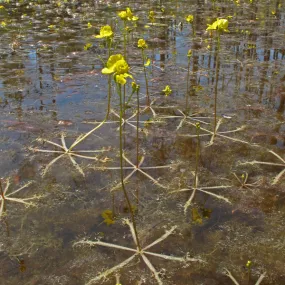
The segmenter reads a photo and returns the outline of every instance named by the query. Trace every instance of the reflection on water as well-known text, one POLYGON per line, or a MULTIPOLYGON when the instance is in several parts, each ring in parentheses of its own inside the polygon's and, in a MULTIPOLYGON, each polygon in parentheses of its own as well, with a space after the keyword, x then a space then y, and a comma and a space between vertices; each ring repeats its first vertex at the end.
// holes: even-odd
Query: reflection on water
MULTIPOLYGON (((34 207, 24 207, 19 203, 4 203, 5 193, 1 192, 0 277, 0 284, 85 284, 101 272, 119 264, 130 256, 127 251, 100 246, 92 247, 73 247, 74 243, 85 238, 116 244, 130 248, 134 244, 129 229, 121 224, 121 219, 129 217, 122 191, 108 191, 120 189, 118 147, 118 100, 115 86, 112 86, 112 117, 78 146, 72 146, 81 134, 88 132, 104 119, 107 106, 108 79, 100 73, 107 58, 107 48, 105 42, 94 37, 103 25, 110 24, 115 32, 112 53, 123 52, 123 25, 116 13, 129 5, 140 20, 135 24, 129 23, 127 55, 132 74, 140 86, 139 158, 136 154, 136 100, 130 101, 124 123, 125 175, 137 217, 139 235, 144 246, 160 238, 165 231, 177 226, 176 232, 152 247, 151 251, 162 255, 185 256, 204 259, 207 263, 190 263, 189 266, 153 256, 148 257, 165 284, 230 284, 230 280, 224 273, 223 268, 227 267, 241 284, 246 284, 248 279, 247 261, 252 260, 251 279, 253 285, 262 272, 268 272, 264 284, 284 284, 284 254, 285 210, 284 206, 285 166, 285 64, 285 5, 280 0, 210 1, 199 0, 183 1, 139 1, 135 3, 111 1, 0 1, 0 122, 1 176, 4 182, 9 176, 12 189, 18 189, 33 180, 29 187, 15 194, 17 201, 36 195, 42 196, 34 207), (151 108, 146 109, 144 75, 137 43, 138 38, 145 38, 149 48, 145 51, 152 64, 147 68, 151 101, 151 108), (230 32, 217 35, 206 30, 207 24, 211 24, 219 17, 228 19, 230 32), (199 183, 195 183, 196 153, 199 141, 199 183), (161 91, 169 84, 173 92, 166 98, 161 91), (196 194, 189 208, 185 207, 194 190, 196 194), (193 23, 187 23, 185 19, 191 13, 194 17, 193 23), (148 17, 150 10, 155 12, 154 23, 148 17), (201 127, 198 139, 196 130, 197 121, 201 127), (187 54, 190 48, 193 54, 188 62, 187 54), (85 51, 84 46, 89 43, 93 46, 85 51)), ((138 260, 117 271, 121 284, 158 284, 146 265, 138 260)), ((116 278, 114 273, 104 284, 115 284, 116 278)))

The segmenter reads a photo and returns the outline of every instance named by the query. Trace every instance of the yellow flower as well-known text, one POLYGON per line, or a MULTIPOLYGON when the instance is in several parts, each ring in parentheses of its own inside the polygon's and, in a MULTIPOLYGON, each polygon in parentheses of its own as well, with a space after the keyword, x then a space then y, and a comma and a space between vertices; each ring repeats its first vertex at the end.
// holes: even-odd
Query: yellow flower
POLYGON ((118 16, 123 20, 127 20, 127 12, 126 11, 122 11, 118 13, 118 16))
POLYGON ((194 19, 194 16, 190 14, 190 15, 187 16, 186 19, 187 22, 192 23, 194 19))
POLYGON ((143 65, 147 67, 150 66, 151 62, 152 61, 148 58, 146 63, 143 65))
POLYGON ((250 268, 252 264, 253 263, 249 260, 248 259, 246 266, 248 268, 250 268))
POLYGON ((154 18, 155 12, 154 11, 150 11, 149 14, 149 18, 151 22, 154 22, 154 18))
POLYGON ((170 95, 172 91, 169 85, 166 85, 163 91, 162 89, 162 92, 164 92, 165 96, 169 96, 170 95))
POLYGON ((125 20, 131 21, 135 21, 139 19, 138 17, 134 16, 130 8, 128 6, 125 11, 122 11, 118 13, 118 15, 122 20, 127 21, 125 20))
POLYGON ((126 84, 126 80, 123 74, 119 74, 121 75, 115 75, 115 80, 118 84, 125 85, 126 84))
POLYGON ((6 22, 2 21, 0 24, 1 27, 4 28, 7 26, 6 22))
POLYGON ((139 91, 140 87, 140 85, 136 84, 137 83, 133 81, 132 84, 132 92, 134 92, 139 91))
POLYGON ((119 74, 124 74, 128 72, 129 71, 129 67, 126 61, 124 60, 126 59, 122 59, 118 61, 117 61, 114 68, 115 73, 121 75, 119 74))
POLYGON ((226 19, 217 19, 215 22, 210 25, 207 26, 209 27, 205 30, 216 30, 225 32, 229 32, 228 27, 228 20, 226 19))
POLYGON ((99 38, 109 38, 113 36, 113 32, 110 26, 108 25, 101 27, 100 31, 100 35, 97 35, 94 37, 99 38))
POLYGON ((105 74, 111 74, 115 72, 115 66, 118 61, 124 59, 122 55, 120 54, 114 54, 116 55, 111 55, 108 60, 107 63, 106 68, 103 68, 102 73, 105 74))
POLYGON ((192 55, 192 51, 193 50, 189 49, 187 55, 189 57, 193 56, 192 55))
POLYGON ((114 74, 114 78, 117 83, 123 85, 126 83, 126 78, 131 77, 129 78, 134 78, 127 72, 129 71, 129 67, 123 56, 120 54, 117 54, 110 56, 107 62, 107 67, 103 68, 101 72, 103 73, 101 74, 114 74))
POLYGON ((138 48, 144 49, 148 48, 148 46, 144 39, 139 39, 138 42, 138 48))
POLYGON ((89 50, 93 45, 91 43, 87 43, 84 47, 84 50, 89 50))
POLYGON ((107 226, 111 225, 115 223, 115 220, 113 212, 111 210, 107 209, 108 210, 104 210, 101 215, 104 220, 103 222, 106 223, 107 226))

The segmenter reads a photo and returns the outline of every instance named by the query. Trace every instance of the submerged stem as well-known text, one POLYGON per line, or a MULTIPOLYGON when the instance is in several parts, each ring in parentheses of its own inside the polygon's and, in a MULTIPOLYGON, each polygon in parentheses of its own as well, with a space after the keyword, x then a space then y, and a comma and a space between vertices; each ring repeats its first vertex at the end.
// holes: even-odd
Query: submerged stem
POLYGON ((2 186, 2 182, 0 178, 0 194, 4 202, 5 198, 4 193, 2 186))

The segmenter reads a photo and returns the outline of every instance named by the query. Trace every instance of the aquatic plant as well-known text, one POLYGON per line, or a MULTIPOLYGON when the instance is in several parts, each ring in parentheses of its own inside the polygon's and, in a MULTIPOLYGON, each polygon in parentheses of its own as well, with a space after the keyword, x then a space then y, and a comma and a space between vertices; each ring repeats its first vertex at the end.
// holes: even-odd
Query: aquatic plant
POLYGON ((3 190, 1 179, 0 182, 0 220, 6 210, 6 203, 9 202, 14 202, 22 204, 26 206, 27 207, 31 206, 35 206, 36 204, 32 201, 40 199, 43 196, 37 195, 33 195, 32 197, 26 198, 22 198, 12 197, 16 194, 25 188, 26 188, 33 183, 29 182, 25 184, 21 187, 15 190, 10 193, 7 193, 10 191, 8 191, 10 187, 10 179, 6 179, 5 186, 3 190))
POLYGON ((195 125, 198 122, 204 124, 209 125, 209 123, 204 121, 206 119, 211 119, 211 117, 198 117, 196 113, 191 115, 192 116, 187 115, 184 113, 179 109, 177 109, 177 112, 182 115, 163 115, 157 116, 161 119, 180 119, 180 121, 176 129, 177 130, 179 130, 183 125, 185 123, 189 120, 189 121, 193 121, 195 125))
POLYGON ((275 152, 271 150, 268 150, 268 152, 272 154, 276 157, 281 161, 281 163, 267 162, 259 161, 253 160, 255 161, 250 161, 242 163, 240 163, 241 165, 245 164, 249 164, 254 165, 254 164, 265 165, 269 165, 278 167, 282 167, 284 168, 280 173, 276 175, 272 181, 272 185, 276 185, 280 180, 281 178, 285 173, 285 160, 279 155, 275 152))
POLYGON ((83 158, 86 159, 98 161, 98 159, 96 156, 92 156, 84 155, 86 153, 102 153, 107 151, 110 149, 103 148, 99 150, 78 150, 74 151, 73 149, 77 144, 81 142, 96 129, 98 129, 102 124, 97 126, 90 132, 84 135, 80 136, 73 142, 69 148, 67 146, 65 140, 64 134, 62 132, 61 137, 61 145, 52 141, 44 139, 37 139, 38 142, 42 142, 51 145, 56 146, 57 150, 42 149, 29 147, 29 149, 35 152, 51 153, 58 154, 58 156, 52 160, 52 161, 47 164, 43 172, 43 176, 45 176, 52 165, 60 159, 64 157, 68 157, 70 161, 71 161, 73 165, 79 172, 81 175, 85 176, 84 172, 80 166, 75 160, 73 157, 83 158))
MULTIPOLYGON (((230 137, 224 134, 228 134, 237 132, 241 131, 245 129, 245 126, 240 127, 236 129, 228 131, 218 131, 219 128, 223 120, 222 121, 222 117, 217 123, 215 130, 213 131, 208 130, 202 127, 200 128, 201 130, 207 132, 205 133, 200 134, 200 137, 205 136, 211 136, 211 138, 209 142, 208 142, 206 146, 208 147, 212 145, 216 136, 219 137, 223 138, 236 142, 244 143, 245 144, 252 145, 252 144, 246 141, 236 138, 230 137)), ((183 134, 180 136, 191 137, 197 137, 197 135, 193 135, 183 134)), ((189 125, 195 126, 192 122, 188 122, 189 125)))
MULTIPOLYGON (((137 130, 139 130, 137 123, 139 123, 139 125, 144 125, 145 123, 152 124, 159 122, 157 121, 150 121, 140 120, 138 121, 133 119, 136 117, 141 113, 143 113, 144 110, 139 112, 137 112, 137 110, 127 118, 122 118, 122 126, 129 126, 134 129, 137 130)), ((111 121, 109 120, 104 122, 104 124, 120 124, 120 116, 114 109, 110 109, 110 114, 114 115, 119 120, 115 120, 115 119, 111 121)), ((84 123, 90 124, 97 125, 102 123, 102 121, 96 122, 93 121, 89 122, 90 121, 84 123)), ((119 130, 119 126, 118 128, 115 130, 119 130)))
POLYGON ((169 230, 168 230, 159 238, 150 244, 141 248, 140 247, 137 242, 134 225, 127 219, 124 219, 124 223, 129 226, 132 238, 136 248, 132 248, 118 245, 113 243, 108 243, 97 240, 93 241, 89 240, 82 240, 75 243, 74 242, 74 246, 86 245, 90 247, 98 245, 126 251, 134 253, 133 255, 117 265, 105 271, 94 278, 93 278, 86 283, 86 285, 90 285, 95 283, 107 277, 111 274, 116 272, 126 266, 137 257, 140 257, 144 262, 154 276, 155 279, 159 285, 163 284, 158 272, 147 257, 148 255, 160 258, 167 260, 180 262, 184 264, 191 262, 203 262, 203 260, 196 258, 190 258, 188 254, 184 257, 178 257, 170 255, 166 255, 148 251, 152 247, 158 244, 164 240, 170 235, 174 233, 176 226, 174 226, 169 230))
MULTIPOLYGON (((240 285, 240 283, 238 283, 238 282, 234 277, 229 270, 225 268, 225 275, 229 277, 235 285, 240 285)), ((261 284, 261 283, 266 276, 266 272, 262 274, 261 274, 256 283, 254 284, 257 285, 261 284)))
MULTIPOLYGON (((162 188, 166 189, 167 187, 159 182, 158 179, 153 178, 153 177, 144 171, 145 170, 158 169, 162 169, 166 168, 170 169, 174 167, 176 165, 174 164, 165 165, 159 166, 142 166, 143 163, 145 159, 145 156, 142 156, 138 164, 139 165, 137 165, 133 163, 123 154, 123 159, 131 166, 125 166, 124 165, 123 170, 132 170, 130 174, 127 175, 124 179, 124 183, 125 183, 137 172, 141 173, 142 174, 149 179, 156 185, 162 188)), ((91 167, 92 169, 105 171, 106 170, 119 170, 122 168, 120 167, 108 167, 100 166, 98 167, 91 167)), ((119 183, 110 190, 113 191, 121 187, 121 184, 119 183)))
POLYGON ((250 189, 252 187, 256 187, 260 185, 261 183, 261 179, 253 183, 247 183, 248 179, 248 174, 246 171, 244 175, 244 173, 239 177, 235 174, 237 173, 233 173, 234 177, 237 179, 240 184, 240 188, 238 189, 247 188, 245 189, 250 189))
POLYGON ((192 192, 188 200, 187 201, 184 205, 184 214, 186 215, 188 209, 192 203, 194 198, 197 191, 199 191, 214 197, 220 200, 222 200, 230 204, 231 204, 230 200, 227 198, 217 194, 211 192, 209 191, 215 190, 231 188, 233 186, 231 185, 227 185, 207 186, 199 186, 199 178, 196 170, 191 174, 194 176, 193 187, 189 187, 177 190, 172 191, 169 193, 174 194, 172 193, 186 192, 190 191, 192 192))

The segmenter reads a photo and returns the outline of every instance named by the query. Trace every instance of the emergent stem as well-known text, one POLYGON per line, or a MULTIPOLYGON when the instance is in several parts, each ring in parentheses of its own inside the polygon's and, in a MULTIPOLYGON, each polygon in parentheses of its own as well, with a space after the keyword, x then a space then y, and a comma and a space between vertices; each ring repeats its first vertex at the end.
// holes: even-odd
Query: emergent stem
POLYGON ((149 89, 148 91, 148 81, 147 76, 146 69, 144 61, 145 57, 144 50, 143 48, 141 49, 142 53, 142 61, 144 70, 144 74, 146 87, 147 103, 146 101, 148 107, 149 105, 150 107, 149 89))
POLYGON ((188 116, 189 109, 188 111, 189 97, 189 85, 190 69, 190 62, 191 58, 189 57, 188 58, 187 76, 187 84, 186 99, 186 113, 188 116))
POLYGON ((122 125, 122 121, 124 109, 122 94, 121 90, 121 86, 118 82, 117 85, 117 89, 119 94, 120 100, 120 129, 119 127, 120 135, 120 166, 121 170, 120 172, 122 189, 126 200, 127 202, 131 217, 132 223, 134 227, 134 229, 136 240, 137 245, 139 250, 141 251, 141 248, 137 232, 136 221, 135 222, 134 212, 130 202, 127 192, 125 188, 124 181, 123 161, 123 144, 122 125))
POLYGON ((199 158, 200 152, 200 135, 199 137, 200 131, 200 125, 197 125, 196 128, 197 141, 196 152, 196 157, 195 172, 194 185, 194 189, 197 189, 198 185, 197 181, 198 171, 199 158))

